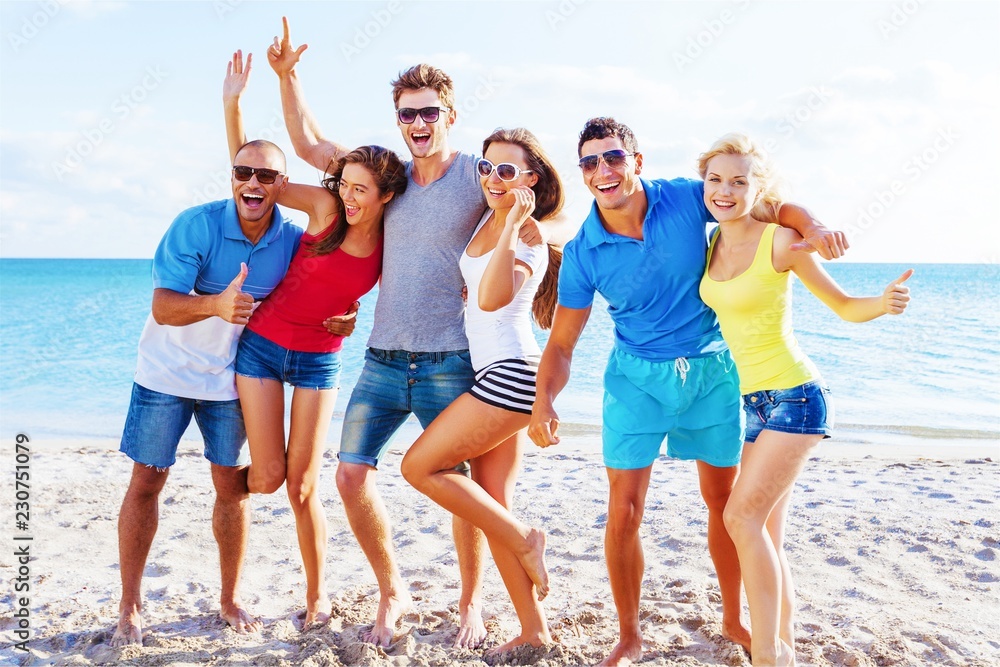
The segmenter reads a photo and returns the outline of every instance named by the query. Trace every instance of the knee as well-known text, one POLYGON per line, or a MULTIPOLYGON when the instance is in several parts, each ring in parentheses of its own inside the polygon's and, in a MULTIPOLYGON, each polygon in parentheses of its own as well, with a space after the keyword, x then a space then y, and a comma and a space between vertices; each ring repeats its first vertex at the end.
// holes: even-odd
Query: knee
POLYGON ((703 499, 710 513, 721 515, 727 509, 732 489, 728 486, 718 486, 716 487, 703 487, 701 491, 703 499))
POLYGON ((752 515, 748 512, 746 507, 741 502, 729 502, 725 507, 722 515, 724 524, 728 533, 735 543, 744 542, 755 533, 759 535, 763 527, 759 522, 755 521, 752 515))
POLYGON ((336 474, 336 482, 339 494, 345 502, 357 497, 363 490, 366 484, 369 472, 371 469, 366 466, 358 464, 350 464, 341 462, 338 466, 336 474))
POLYGON ((218 501, 223 502, 241 502, 249 498, 248 477, 247 468, 232 468, 213 465, 213 483, 218 501))
POLYGON ((145 499, 156 499, 164 486, 168 473, 167 469, 158 469, 153 467, 136 464, 133 469, 133 473, 129 485, 127 493, 134 498, 145 499))
POLYGON ((422 491, 427 481, 428 476, 426 470, 421 466, 417 458, 408 454, 403 459, 400 465, 400 470, 402 475, 406 481, 418 490, 422 491))
POLYGON ((295 511, 305 508, 316 493, 316 485, 314 481, 308 481, 302 478, 297 478, 293 476, 289 476, 286 485, 286 489, 290 504, 295 511))
POLYGON ((643 514, 643 508, 634 502, 623 502, 612 505, 609 509, 607 531, 609 538, 619 541, 638 534, 641 525, 643 514))

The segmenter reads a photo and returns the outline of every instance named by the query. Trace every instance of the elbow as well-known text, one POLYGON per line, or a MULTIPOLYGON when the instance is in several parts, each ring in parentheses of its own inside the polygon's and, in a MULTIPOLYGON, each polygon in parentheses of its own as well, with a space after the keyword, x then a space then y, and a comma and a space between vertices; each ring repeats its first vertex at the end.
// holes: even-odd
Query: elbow
POLYGON ((500 310, 511 302, 511 298, 505 299, 491 298, 480 295, 477 301, 480 309, 485 312, 494 312, 500 310))

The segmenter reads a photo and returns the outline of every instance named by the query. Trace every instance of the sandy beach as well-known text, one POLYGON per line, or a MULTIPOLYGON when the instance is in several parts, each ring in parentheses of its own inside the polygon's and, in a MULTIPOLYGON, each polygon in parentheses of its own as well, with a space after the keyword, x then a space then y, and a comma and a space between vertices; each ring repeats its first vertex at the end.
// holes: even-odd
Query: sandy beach
MULTIPOLYGON (((394 539, 403 573, 416 603, 398 628, 393 644, 384 651, 359 642, 359 632, 372 620, 377 602, 376 582, 349 529, 333 481, 336 447, 327 451, 322 490, 329 523, 328 589, 335 605, 330 626, 302 630, 296 618, 305 591, 291 513, 284 492, 253 498, 253 522, 242 587, 244 602, 266 622, 261 635, 238 636, 218 618, 218 560, 210 524, 212 495, 208 469, 196 441, 185 441, 161 498, 160 524, 145 573, 144 645, 113 650, 108 643, 117 618, 119 586, 116 521, 132 463, 110 442, 33 442, 31 461, 31 636, 26 653, 14 648, 17 562, 12 556, 13 528, 0 557, 3 578, 0 659, 3 664, 138 665, 196 664, 313 665, 483 665, 485 652, 451 648, 457 629, 458 575, 447 514, 407 485, 397 470, 406 441, 398 439, 382 468, 379 487, 394 516, 394 539)), ((947 458, 929 457, 915 449, 829 444, 822 445, 799 481, 788 530, 788 550, 798 589, 797 658, 803 665, 994 665, 1000 658, 1000 483, 996 443, 950 449, 947 458)), ((615 645, 617 627, 603 560, 607 484, 594 433, 585 433, 546 451, 530 448, 519 483, 517 514, 547 531, 551 592, 545 604, 555 644, 510 656, 511 663, 546 665, 595 664, 615 645)), ((661 458, 654 466, 643 529, 646 563, 642 608, 645 649, 642 665, 750 665, 744 651, 720 637, 720 599, 705 544, 706 512, 699 497, 694 464, 661 458)), ((490 560, 485 583, 486 648, 502 643, 516 631, 516 617, 490 560)), ((4 470, 13 470, 13 446, 3 455, 4 470)))

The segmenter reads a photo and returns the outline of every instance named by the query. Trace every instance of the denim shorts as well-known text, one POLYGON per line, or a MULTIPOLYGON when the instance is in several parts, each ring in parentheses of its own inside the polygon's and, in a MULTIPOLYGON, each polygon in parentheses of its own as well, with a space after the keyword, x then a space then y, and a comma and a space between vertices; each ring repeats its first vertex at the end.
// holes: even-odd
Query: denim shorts
POLYGON ((658 456, 663 440, 667 438, 667 454, 673 458, 700 460, 717 467, 731 467, 739 464, 743 440, 743 414, 740 408, 739 380, 729 350, 710 357, 651 362, 614 348, 609 359, 604 379, 605 390, 602 435, 605 467, 616 469, 640 469, 650 466, 658 456))
POLYGON ((365 364, 349 400, 344 419, 339 460, 376 467, 388 448, 392 436, 412 412, 417 417, 422 427, 426 428, 448 405, 471 388, 475 375, 468 350, 441 352, 414 352, 369 348, 365 356, 365 364))
POLYGON ((746 416, 746 442, 754 442, 763 429, 795 434, 823 435, 825 439, 831 437, 834 420, 834 411, 829 388, 817 381, 812 381, 789 389, 765 390, 750 393, 743 395, 743 405, 746 416))
POLYGON ((243 467, 250 462, 241 407, 239 400, 216 401, 185 398, 153 391, 134 383, 127 417, 119 449, 137 463, 165 470, 175 463, 178 444, 193 415, 204 440, 204 456, 213 464, 228 467, 243 467))
POLYGON ((271 379, 297 387, 322 390, 339 388, 341 368, 340 352, 322 353, 291 351, 246 328, 241 337, 237 351, 235 366, 235 371, 238 375, 258 379, 271 379))

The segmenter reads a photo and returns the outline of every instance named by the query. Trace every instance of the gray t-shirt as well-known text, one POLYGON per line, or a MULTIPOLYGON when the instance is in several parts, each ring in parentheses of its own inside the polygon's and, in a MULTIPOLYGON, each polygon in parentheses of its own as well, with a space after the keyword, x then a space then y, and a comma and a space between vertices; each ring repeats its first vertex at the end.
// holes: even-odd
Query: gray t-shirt
POLYGON ((459 153, 444 176, 425 187, 418 186, 412 179, 412 162, 407 164, 408 184, 405 192, 390 202, 385 211, 383 269, 374 316, 373 329, 367 345, 375 348, 416 352, 438 352, 467 349, 468 344, 464 329, 464 304, 461 294, 463 281, 459 267, 459 259, 486 207, 485 199, 476 170, 477 156, 459 153))

